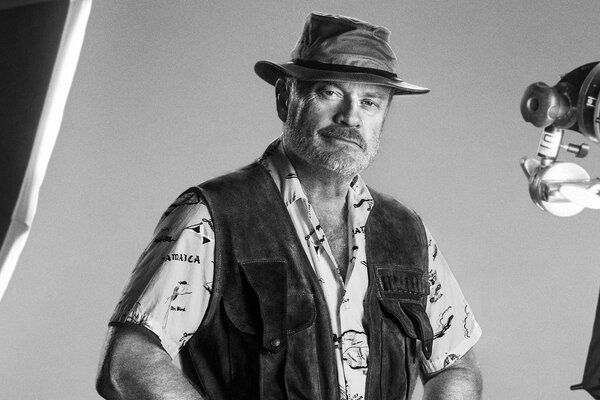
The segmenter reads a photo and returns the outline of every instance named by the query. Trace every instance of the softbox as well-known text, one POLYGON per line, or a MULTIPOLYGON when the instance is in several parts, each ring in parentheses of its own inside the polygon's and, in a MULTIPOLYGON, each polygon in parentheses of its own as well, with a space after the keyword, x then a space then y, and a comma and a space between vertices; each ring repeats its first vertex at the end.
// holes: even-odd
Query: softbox
POLYGON ((91 0, 1 0, 0 5, 0 219, 0 300, 5 291, 27 239, 36 210, 39 192, 61 123, 65 105, 77 64, 91 7, 91 0))

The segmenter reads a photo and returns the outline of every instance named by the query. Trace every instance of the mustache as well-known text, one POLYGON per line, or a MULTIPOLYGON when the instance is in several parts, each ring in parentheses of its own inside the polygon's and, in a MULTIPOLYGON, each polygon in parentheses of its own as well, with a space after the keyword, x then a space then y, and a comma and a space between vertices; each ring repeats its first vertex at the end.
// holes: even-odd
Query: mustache
POLYGON ((318 130, 317 133, 323 136, 342 139, 351 141, 355 143, 364 150, 366 147, 366 143, 358 129, 351 127, 330 126, 318 130))

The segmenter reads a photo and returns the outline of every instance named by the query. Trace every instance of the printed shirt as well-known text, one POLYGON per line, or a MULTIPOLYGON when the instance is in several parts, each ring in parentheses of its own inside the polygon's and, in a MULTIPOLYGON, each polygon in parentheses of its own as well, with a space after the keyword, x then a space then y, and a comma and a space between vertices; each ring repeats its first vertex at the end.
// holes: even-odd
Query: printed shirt
MULTIPOLYGON (((192 192, 186 192, 171 205, 159 222, 151 242, 139 259, 121 299, 114 312, 110 322, 133 322, 145 326, 159 337, 165 349, 173 359, 191 337, 203 319, 212 289, 214 265, 214 232, 209 211, 205 203, 192 192)), ((347 196, 350 260, 344 282, 318 219, 288 158, 280 138, 272 143, 258 161, 267 169, 279 189, 300 240, 322 286, 329 310, 332 330, 338 339, 337 360, 341 399, 360 400, 364 398, 369 349, 365 332, 363 302, 368 286, 367 262, 365 248, 365 226, 370 211, 376 206, 363 180, 358 176, 352 181, 347 196)), ((450 269, 428 229, 426 227, 429 255, 429 276, 430 292, 426 309, 434 334, 432 357, 428 360, 421 358, 422 367, 426 373, 436 372, 452 364, 468 351, 480 339, 481 330, 450 269)))

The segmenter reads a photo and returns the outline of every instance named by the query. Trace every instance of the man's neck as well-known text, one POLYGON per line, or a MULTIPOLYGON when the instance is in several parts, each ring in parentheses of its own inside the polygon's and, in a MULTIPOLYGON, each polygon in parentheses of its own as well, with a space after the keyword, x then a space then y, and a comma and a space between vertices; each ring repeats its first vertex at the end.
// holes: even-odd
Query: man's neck
POLYGON ((343 280, 345 281, 349 262, 348 225, 347 196, 353 177, 346 176, 321 168, 315 167, 291 155, 288 155, 310 204, 314 210, 321 226, 324 231, 343 280))
POLYGON ((291 155, 290 159, 310 203, 314 206, 321 204, 330 207, 338 204, 340 211, 344 207, 348 190, 353 177, 345 176, 332 171, 310 165, 296 158, 291 155))

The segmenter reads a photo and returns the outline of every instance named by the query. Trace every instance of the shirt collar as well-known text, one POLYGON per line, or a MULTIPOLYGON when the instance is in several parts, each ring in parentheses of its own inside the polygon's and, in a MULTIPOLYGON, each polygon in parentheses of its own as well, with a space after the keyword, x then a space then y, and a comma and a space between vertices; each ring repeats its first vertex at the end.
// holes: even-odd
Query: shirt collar
MULTIPOLYGON (((286 154, 281 135, 271 143, 257 162, 265 167, 273 179, 281 194, 286 207, 300 199, 308 202, 308 199, 304 191, 294 168, 286 154)), ((356 175, 350 185, 350 189, 348 193, 348 203, 349 211, 358 211, 363 210, 367 213, 373 208, 373 200, 367 186, 364 182, 360 175, 356 175)))

